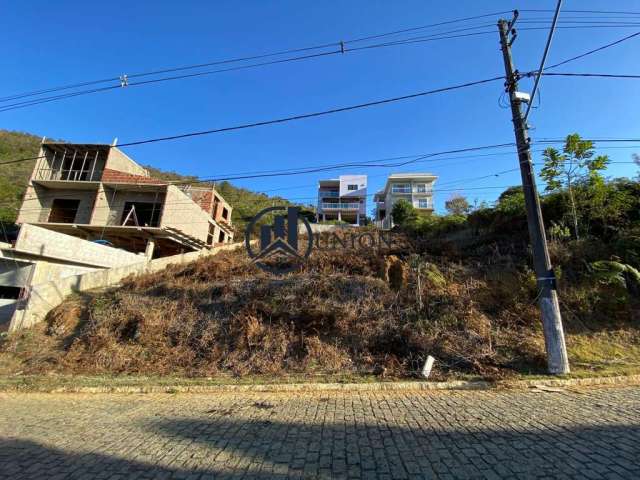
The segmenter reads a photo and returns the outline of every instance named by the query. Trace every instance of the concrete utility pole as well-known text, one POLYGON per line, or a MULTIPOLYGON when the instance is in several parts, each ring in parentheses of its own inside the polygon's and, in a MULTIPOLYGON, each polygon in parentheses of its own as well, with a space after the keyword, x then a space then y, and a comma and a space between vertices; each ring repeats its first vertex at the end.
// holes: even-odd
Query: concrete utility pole
POLYGON ((564 336, 562 321, 556 288, 555 275, 551 265, 547 244, 544 226, 532 163, 527 127, 521 111, 521 101, 516 94, 517 90, 517 71, 514 73, 511 51, 511 47, 516 33, 509 41, 509 35, 517 17, 517 12, 511 22, 501 19, 498 23, 506 76, 506 85, 509 95, 524 193, 529 232, 532 245, 534 265, 539 293, 539 305, 541 312, 547 357, 548 372, 552 374, 566 374, 570 372, 564 336))

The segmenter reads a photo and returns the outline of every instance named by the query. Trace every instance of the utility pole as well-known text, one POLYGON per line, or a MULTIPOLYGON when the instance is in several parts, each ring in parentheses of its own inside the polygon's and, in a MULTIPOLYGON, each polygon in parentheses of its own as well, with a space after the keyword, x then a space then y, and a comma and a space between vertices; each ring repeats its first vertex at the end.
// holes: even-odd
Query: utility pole
POLYGON ((524 194, 529 233, 533 251, 533 259, 539 293, 538 301, 541 312, 547 358, 548 371, 552 374, 566 374, 570 372, 556 287, 555 276, 550 260, 541 209, 535 181, 526 121, 524 120, 521 109, 521 101, 516 94, 518 75, 514 70, 511 52, 511 45, 515 39, 515 32, 512 28, 517 18, 517 10, 511 22, 501 19, 498 23, 506 77, 506 88, 509 95, 524 194))

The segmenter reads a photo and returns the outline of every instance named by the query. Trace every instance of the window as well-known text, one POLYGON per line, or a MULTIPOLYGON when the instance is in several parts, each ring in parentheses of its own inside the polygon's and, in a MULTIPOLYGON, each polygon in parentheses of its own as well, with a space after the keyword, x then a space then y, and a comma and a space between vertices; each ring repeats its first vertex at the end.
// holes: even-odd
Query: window
POLYGON ((160 214, 162 210, 162 203, 142 202, 125 202, 121 221, 121 225, 132 226, 139 226, 156 227, 158 226, 160 214))
POLYGON ((347 190, 350 191, 354 191, 358 190, 358 185, 356 184, 348 184, 347 186, 347 190))
POLYGON ((11 286, 0 286, 0 299, 16 299, 20 298, 21 287, 11 286))
POLYGON ((419 193, 425 193, 427 192, 427 188, 426 184, 417 184, 415 185, 416 189, 416 192, 419 193))
POLYGON ((418 208, 421 208, 426 209, 430 208, 430 203, 428 199, 418 199, 418 208))
POLYGON ((409 184, 403 184, 399 183, 397 184, 393 184, 392 187, 392 193, 411 193, 411 185, 409 184))
POLYGON ((224 231, 221 230, 219 233, 218 243, 224 243, 225 241, 225 235, 224 231))
POLYGON ((226 220, 228 220, 228 210, 227 208, 223 208, 222 213, 222 218, 226 220))
POLYGON ((79 206, 81 200, 73 199, 54 199, 51 208, 48 220, 48 222, 55 223, 74 223, 79 206))
POLYGON ((209 225, 207 237, 206 242, 206 244, 210 246, 213 245, 215 236, 215 227, 214 225, 210 223, 209 225))

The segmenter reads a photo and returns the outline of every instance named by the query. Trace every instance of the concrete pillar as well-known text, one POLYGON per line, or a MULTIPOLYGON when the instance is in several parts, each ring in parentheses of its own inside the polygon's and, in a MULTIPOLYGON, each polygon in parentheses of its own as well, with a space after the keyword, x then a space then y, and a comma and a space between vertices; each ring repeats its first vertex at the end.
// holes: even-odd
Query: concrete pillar
POLYGON ((341 213, 342 212, 338 211, 338 221, 341 221, 341 213))
POLYGON ((323 222, 326 221, 326 215, 324 212, 322 215, 322 220, 323 222))
POLYGON ((145 251, 145 256, 147 259, 147 261, 153 260, 152 259, 155 246, 155 241, 152 239, 148 239, 145 251))

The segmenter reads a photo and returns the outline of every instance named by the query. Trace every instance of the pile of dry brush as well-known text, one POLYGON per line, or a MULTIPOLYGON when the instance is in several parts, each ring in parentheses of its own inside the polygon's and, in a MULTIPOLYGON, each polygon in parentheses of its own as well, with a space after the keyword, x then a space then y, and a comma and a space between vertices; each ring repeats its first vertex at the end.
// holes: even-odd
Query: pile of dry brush
POLYGON ((75 296, 50 313, 45 324, 7 339, 1 349, 19 358, 23 373, 63 372, 67 373, 168 374, 195 376, 348 372, 398 376, 415 376, 429 354, 437 358, 436 378, 462 372, 497 378, 516 371, 544 369, 544 349, 537 311, 535 281, 523 252, 502 253, 498 247, 482 255, 452 261, 452 256, 432 256, 405 237, 390 250, 342 250, 314 252, 302 270, 278 278, 262 272, 249 262, 243 250, 221 253, 183 266, 171 266, 163 272, 128 278, 119 288, 75 296))

